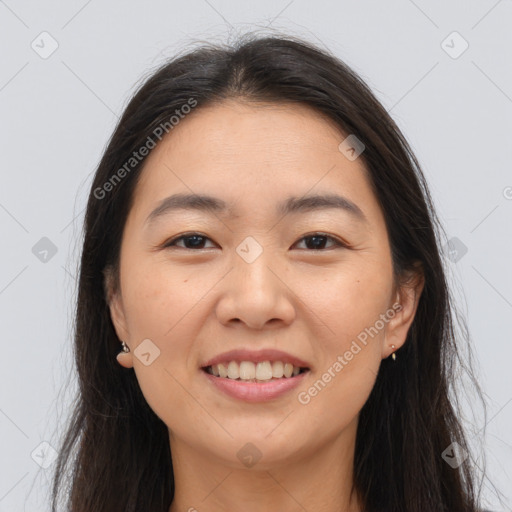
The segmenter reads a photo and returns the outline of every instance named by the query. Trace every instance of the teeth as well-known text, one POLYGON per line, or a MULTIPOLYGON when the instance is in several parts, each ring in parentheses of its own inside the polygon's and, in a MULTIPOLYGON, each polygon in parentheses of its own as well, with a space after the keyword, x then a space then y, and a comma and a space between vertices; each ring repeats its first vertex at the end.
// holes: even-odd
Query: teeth
POLYGON ((222 378, 226 378, 228 375, 227 369, 223 364, 219 364, 217 365, 213 365, 218 367, 219 376, 222 378))
POLYGON ((235 361, 231 361, 228 365, 227 374, 228 378, 233 379, 238 379, 240 376, 239 370, 239 366, 235 361))
POLYGON ((284 373, 284 366, 282 362, 280 361, 275 361, 272 365, 272 371, 273 377, 278 378, 279 378, 283 377, 284 373))
POLYGON ((255 364, 253 362, 245 361, 240 363, 239 370, 240 378, 243 380, 255 379, 257 373, 255 364))
POLYGON ((247 380, 267 381, 273 378, 288 378, 300 374, 300 367, 295 367, 290 363, 284 363, 281 361, 276 361, 272 363, 269 361, 255 363, 250 361, 243 361, 239 363, 236 361, 231 361, 227 363, 214 365, 207 368, 208 372, 216 376, 223 378, 227 378, 235 380, 247 380))
POLYGON ((256 367, 256 379, 259 380, 268 380, 272 379, 273 375, 271 363, 269 361, 265 361, 263 362, 258 362, 258 363, 256 367))

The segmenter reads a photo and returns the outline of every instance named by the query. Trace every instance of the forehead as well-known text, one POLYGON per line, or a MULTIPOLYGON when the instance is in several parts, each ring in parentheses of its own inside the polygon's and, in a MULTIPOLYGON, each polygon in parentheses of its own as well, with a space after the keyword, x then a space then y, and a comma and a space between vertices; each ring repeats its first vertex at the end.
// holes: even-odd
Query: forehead
POLYGON ((246 154, 259 154, 259 160, 264 160, 266 155, 258 153, 260 148, 266 148, 269 158, 284 157, 302 153, 301 148, 317 148, 327 150, 332 141, 341 141, 344 137, 338 126, 325 115, 304 104, 251 103, 228 100, 222 103, 203 107, 198 107, 175 126, 166 138, 167 145, 175 150, 182 149, 186 146, 186 142, 201 140, 202 144, 196 150, 207 147, 226 156, 230 154, 242 157, 246 154))
POLYGON ((147 157, 135 194, 135 204, 147 212, 149 207, 162 205, 165 198, 176 193, 206 195, 226 200, 226 213, 235 217, 241 214, 240 208, 252 206, 252 211, 262 210, 272 203, 272 209, 279 213, 286 207, 286 199, 330 193, 341 196, 348 212, 356 201, 365 201, 362 196, 371 194, 366 171, 361 158, 351 161, 339 151, 338 146, 346 136, 334 123, 308 106, 296 104, 249 104, 229 101, 222 104, 197 108, 177 124, 147 157))

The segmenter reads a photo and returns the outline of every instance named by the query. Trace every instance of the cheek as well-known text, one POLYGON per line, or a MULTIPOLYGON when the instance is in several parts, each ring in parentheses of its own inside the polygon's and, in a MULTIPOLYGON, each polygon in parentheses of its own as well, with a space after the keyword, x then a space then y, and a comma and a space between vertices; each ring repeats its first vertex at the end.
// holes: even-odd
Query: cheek
MULTIPOLYGON (((136 271, 127 270, 126 288, 123 293, 126 297, 126 309, 131 337, 136 348, 133 360, 136 377, 142 392, 149 406, 167 425, 175 426, 176 420, 175 411, 189 411, 194 402, 187 390, 191 372, 200 370, 194 366, 197 360, 196 347, 192 341, 200 335, 201 323, 197 321, 198 303, 205 292, 201 285, 187 286, 185 272, 171 270, 168 266, 160 265, 145 266, 139 265, 136 271), (143 346, 141 341, 149 338, 159 348, 159 356, 147 367, 137 356, 143 346)), ((200 411, 194 409, 194 415, 199 415, 200 411)))
POLYGON ((192 341, 200 336, 201 323, 197 319, 197 313, 202 310, 198 304, 205 292, 202 286, 187 286, 185 272, 175 271, 164 265, 145 265, 139 264, 126 269, 126 280, 123 284, 123 293, 130 337, 135 347, 133 361, 135 373, 145 399, 158 416, 162 419, 168 411, 180 410, 190 406, 190 398, 184 390, 190 377, 190 372, 200 371, 197 366, 197 347, 192 341), (156 347, 157 356, 147 367, 144 363, 144 359, 137 357, 142 354, 146 338, 156 347))
POLYGON ((366 351, 357 355, 341 370, 337 372, 331 367, 330 372, 327 367, 324 375, 320 374, 316 380, 311 379, 310 386, 300 391, 299 401, 301 409, 305 415, 305 421, 308 426, 308 430, 323 432, 324 437, 337 436, 341 430, 354 421, 367 401, 375 382, 379 361, 373 352, 366 351))
POLYGON ((307 386, 298 391, 302 393, 297 399, 308 415, 308 421, 313 429, 325 429, 328 424, 328 430, 334 435, 356 417, 366 402, 373 388, 380 364, 386 324, 380 316, 386 313, 392 288, 392 279, 390 274, 383 271, 382 267, 366 267, 365 272, 360 266, 356 271, 339 272, 330 279, 322 283, 322 289, 308 298, 308 306, 317 313, 325 327, 315 339, 320 357, 319 365, 316 369, 314 378, 309 381, 307 386))
POLYGON ((136 342, 141 336, 163 340, 173 336, 173 332, 179 329, 190 312, 201 299, 205 292, 205 287, 192 282, 200 283, 192 278, 190 270, 185 271, 179 267, 171 268, 170 264, 147 259, 147 261, 133 262, 132 266, 127 265, 125 280, 123 284, 123 296, 130 332, 134 334, 136 342))
POLYGON ((388 309, 393 286, 391 267, 384 258, 378 261, 373 261, 369 258, 362 257, 345 263, 335 270, 331 270, 320 279, 308 278, 296 281, 304 283, 300 294, 307 306, 323 324, 323 338, 337 340, 336 348, 341 349, 359 334, 374 325, 388 309))
POLYGON ((329 417, 334 425, 339 426, 339 422, 348 422, 361 410, 373 387, 381 361, 382 348, 387 322, 381 319, 388 309, 393 286, 391 263, 385 257, 377 258, 356 258, 342 267, 343 269, 330 274, 329 278, 320 280, 315 292, 307 294, 307 305, 321 320, 324 328, 317 331, 324 333, 315 337, 321 360, 314 379, 307 388, 301 389, 303 393, 299 401, 309 411, 314 413, 313 417, 329 417))
POLYGON ((326 324, 331 328, 330 335, 323 338, 326 357, 317 379, 304 395, 304 402, 310 401, 307 406, 311 406, 311 411, 330 418, 333 423, 344 417, 347 422, 360 411, 372 390, 381 362, 382 347, 387 323, 392 316, 386 316, 393 287, 391 262, 384 257, 365 263, 361 262, 337 274, 325 285, 325 297, 329 297, 322 306, 318 305, 326 324))

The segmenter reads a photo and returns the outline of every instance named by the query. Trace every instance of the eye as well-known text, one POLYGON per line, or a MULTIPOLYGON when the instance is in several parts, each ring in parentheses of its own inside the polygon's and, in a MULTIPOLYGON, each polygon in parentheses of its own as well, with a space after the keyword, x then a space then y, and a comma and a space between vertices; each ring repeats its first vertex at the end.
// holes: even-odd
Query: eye
POLYGON ((322 249, 325 244, 325 240, 329 240, 333 242, 335 247, 347 247, 347 245, 336 238, 332 236, 322 233, 315 233, 308 235, 304 236, 300 241, 311 241, 310 245, 306 242, 306 246, 311 245, 315 250, 322 249))
MULTIPOLYGON (((203 249, 204 244, 209 238, 199 233, 188 233, 170 240, 164 244, 163 248, 174 247, 178 247, 177 242, 182 241, 186 247, 178 246, 187 249, 203 249)), ((334 242, 334 247, 347 247, 347 245, 340 240, 332 236, 318 232, 302 237, 298 242, 306 241, 306 248, 311 248, 316 251, 323 250, 326 242, 324 241, 329 241, 334 242)))
POLYGON ((176 246, 176 242, 183 240, 185 244, 185 249, 199 249, 203 248, 202 246, 206 240, 210 240, 209 238, 199 233, 187 233, 189 234, 182 235, 171 240, 164 244, 164 248, 176 246), (191 246, 187 248, 187 244, 191 246))

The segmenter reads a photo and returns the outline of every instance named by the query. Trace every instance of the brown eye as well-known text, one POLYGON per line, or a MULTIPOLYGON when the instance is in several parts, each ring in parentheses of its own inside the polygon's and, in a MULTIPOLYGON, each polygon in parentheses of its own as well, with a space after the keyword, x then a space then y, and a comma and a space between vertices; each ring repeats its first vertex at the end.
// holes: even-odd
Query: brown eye
MULTIPOLYGON (((335 237, 322 233, 314 233, 301 238, 300 241, 306 241, 306 249, 316 251, 320 251, 330 249, 334 247, 348 247, 335 237), (325 246, 329 241, 333 243, 333 246, 325 248, 325 246)), ((204 243, 211 239, 199 233, 189 233, 175 238, 164 244, 163 248, 178 247, 191 250, 198 249, 204 249, 204 243), (183 241, 184 245, 178 246, 176 242, 183 241)))
POLYGON ((205 236, 198 233, 190 233, 188 234, 182 235, 171 240, 164 245, 164 248, 176 246, 176 242, 183 240, 186 247, 178 246, 187 249, 203 249, 203 246, 206 240, 211 240, 205 236))
POLYGON ((302 238, 300 241, 306 240, 306 248, 314 250, 321 250, 325 249, 326 241, 330 241, 334 242, 334 247, 347 247, 342 242, 335 238, 326 234, 320 233, 313 233, 315 234, 308 235, 302 238))

